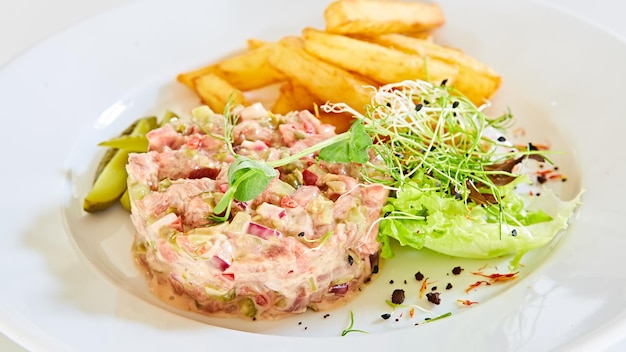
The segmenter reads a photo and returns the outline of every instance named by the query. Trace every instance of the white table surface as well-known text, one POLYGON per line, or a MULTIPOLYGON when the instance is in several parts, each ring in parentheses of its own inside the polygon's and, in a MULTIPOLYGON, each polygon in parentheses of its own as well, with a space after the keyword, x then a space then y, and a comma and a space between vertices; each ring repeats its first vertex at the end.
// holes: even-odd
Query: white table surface
MULTIPOLYGON (((102 11, 130 2, 130 0, 0 0, 0 67, 11 60, 17 58, 23 51, 63 29, 102 11)), ((626 21, 622 20, 626 9, 626 2, 619 0, 536 0, 557 6, 598 26, 626 40, 626 21)), ((0 332, 0 351, 7 352, 21 352, 26 351, 0 332)), ((610 351, 626 351, 626 332, 624 332, 624 341, 617 346, 613 346, 610 351)))

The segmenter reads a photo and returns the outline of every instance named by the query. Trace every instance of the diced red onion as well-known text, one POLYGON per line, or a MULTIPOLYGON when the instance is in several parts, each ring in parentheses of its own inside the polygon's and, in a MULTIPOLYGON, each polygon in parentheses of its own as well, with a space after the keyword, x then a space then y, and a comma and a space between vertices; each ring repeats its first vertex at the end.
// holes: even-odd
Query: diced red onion
POLYGON ((347 293, 349 289, 349 284, 347 283, 344 283, 340 284, 334 285, 329 288, 328 292, 339 295, 343 295, 347 293))
POLYGON ((248 233, 255 236, 259 237, 263 239, 268 239, 272 237, 276 237, 280 235, 280 233, 275 229, 270 228, 253 222, 251 222, 248 227, 248 233))
POLYGON ((223 271, 230 267, 230 264, 225 261, 221 258, 217 256, 213 256, 213 257, 209 259, 209 261, 210 263, 221 271, 223 271))
POLYGON ((303 181, 305 185, 310 185, 308 186, 316 185, 316 184, 318 180, 318 176, 314 173, 308 170, 309 169, 304 169, 302 172, 303 181))
POLYGON ((239 200, 234 200, 235 205, 240 209, 245 211, 246 210, 248 209, 248 204, 247 202, 237 201, 239 200))

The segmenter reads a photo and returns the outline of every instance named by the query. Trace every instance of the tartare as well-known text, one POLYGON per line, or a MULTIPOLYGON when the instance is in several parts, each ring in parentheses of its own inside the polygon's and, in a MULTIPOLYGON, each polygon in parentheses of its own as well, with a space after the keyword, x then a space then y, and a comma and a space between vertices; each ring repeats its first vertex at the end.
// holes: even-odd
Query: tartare
POLYGON ((237 156, 268 162, 296 153, 336 135, 334 126, 324 124, 307 110, 280 115, 269 113, 259 103, 246 107, 237 107, 232 110, 237 122, 233 127, 233 141, 231 146, 224 140, 225 118, 204 106, 195 109, 190 120, 176 119, 148 133, 149 152, 130 154, 127 166, 132 221, 136 229, 133 251, 136 259, 148 278, 151 290, 161 299, 179 308, 210 315, 262 319, 276 319, 308 310, 324 310, 350 300, 378 269, 378 261, 381 245, 377 240, 379 219, 389 191, 381 185, 365 183, 360 179, 362 164, 323 162, 313 153, 291 163, 276 168, 277 174, 261 194, 248 201, 233 200, 227 213, 216 214, 215 208, 229 189, 228 170, 237 156))

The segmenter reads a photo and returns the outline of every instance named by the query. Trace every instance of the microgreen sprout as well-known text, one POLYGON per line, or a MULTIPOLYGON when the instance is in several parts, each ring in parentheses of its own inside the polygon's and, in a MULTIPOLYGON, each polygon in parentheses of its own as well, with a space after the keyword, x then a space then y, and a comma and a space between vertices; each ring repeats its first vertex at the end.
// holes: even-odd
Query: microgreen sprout
POLYGON ((448 190, 459 194, 464 201, 473 196, 478 197, 478 193, 492 195, 494 199, 487 200, 497 204, 499 196, 497 185, 492 181, 493 175, 502 175, 514 178, 514 174, 508 171, 492 170, 485 166, 501 163, 527 151, 502 152, 499 143, 484 136, 487 128, 503 129, 512 117, 509 112, 496 119, 488 119, 482 111, 463 96, 454 94, 453 89, 446 86, 435 86, 423 81, 406 81, 382 87, 376 91, 372 104, 365 115, 360 114, 343 103, 322 106, 328 112, 350 112, 363 122, 365 132, 373 138, 372 147, 383 163, 370 165, 381 173, 392 176, 388 179, 378 180, 370 178, 371 182, 392 183, 398 190, 407 182, 413 181, 421 173, 437 179, 441 190, 448 190), (416 110, 418 103, 422 107, 416 110))
POLYGON ((452 316, 452 312, 448 312, 433 318, 428 319, 424 322, 431 322, 445 318, 452 316))
POLYGON ((320 247, 332 236, 333 232, 333 230, 331 230, 327 232, 322 236, 318 238, 314 239, 309 239, 305 237, 302 237, 302 239, 306 242, 310 243, 314 243, 319 242, 318 247, 320 247))
POLYGON ((341 336, 346 336, 348 333, 353 332, 359 332, 368 334, 367 333, 369 332, 362 330, 353 328, 354 324, 354 315, 352 311, 350 311, 350 322, 348 327, 342 331, 341 336))

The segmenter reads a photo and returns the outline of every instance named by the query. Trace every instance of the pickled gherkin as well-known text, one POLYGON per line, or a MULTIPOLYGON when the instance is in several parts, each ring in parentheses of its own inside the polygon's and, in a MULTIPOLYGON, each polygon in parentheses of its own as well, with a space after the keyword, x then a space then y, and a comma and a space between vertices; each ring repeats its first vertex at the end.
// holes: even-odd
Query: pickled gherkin
MULTIPOLYGON (((96 212, 106 209, 119 200, 127 188, 127 178, 126 165, 128 160, 128 156, 131 151, 124 149, 113 149, 116 153, 107 152, 104 163, 98 170, 96 179, 90 191, 84 199, 83 204, 83 209, 88 212, 96 212)), ((158 126, 156 117, 147 117, 140 119, 133 124, 134 126, 128 135, 131 137, 145 137, 146 133, 158 126)))

